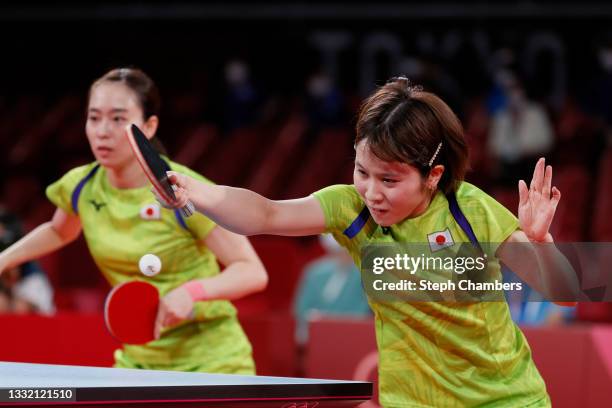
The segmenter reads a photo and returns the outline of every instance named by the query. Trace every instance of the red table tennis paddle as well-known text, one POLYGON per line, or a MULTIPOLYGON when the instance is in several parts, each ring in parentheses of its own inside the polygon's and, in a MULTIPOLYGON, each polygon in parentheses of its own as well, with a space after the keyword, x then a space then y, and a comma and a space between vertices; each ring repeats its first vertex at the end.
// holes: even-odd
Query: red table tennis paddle
MULTIPOLYGON (((126 128, 126 134, 130 145, 141 167, 149 180, 161 198, 169 203, 175 201, 174 187, 169 181, 166 172, 171 170, 168 164, 154 148, 148 139, 144 134, 136 125, 132 124, 126 128)), ((195 209, 192 203, 188 202, 185 206, 180 209, 183 216, 188 217, 194 213, 195 209)))
POLYGON ((130 344, 144 344, 154 339, 154 327, 159 304, 159 293, 156 287, 146 282, 140 281, 129 281, 114 287, 108 295, 105 302, 105 322, 110 333, 120 342, 130 344))

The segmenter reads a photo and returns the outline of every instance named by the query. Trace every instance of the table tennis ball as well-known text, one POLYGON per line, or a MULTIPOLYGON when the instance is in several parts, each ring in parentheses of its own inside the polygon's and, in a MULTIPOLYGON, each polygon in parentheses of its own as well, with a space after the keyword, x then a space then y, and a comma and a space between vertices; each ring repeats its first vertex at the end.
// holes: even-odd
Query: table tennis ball
POLYGON ((153 254, 146 254, 140 258, 139 263, 139 268, 142 273, 147 276, 153 276, 157 274, 161 271, 161 262, 160 258, 153 254))

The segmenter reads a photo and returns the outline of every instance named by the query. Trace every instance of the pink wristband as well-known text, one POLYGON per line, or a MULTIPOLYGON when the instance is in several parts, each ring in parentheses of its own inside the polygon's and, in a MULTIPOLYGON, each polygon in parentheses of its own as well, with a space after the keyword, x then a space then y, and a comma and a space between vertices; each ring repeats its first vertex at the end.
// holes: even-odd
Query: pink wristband
POLYGON ((195 280, 186 283, 182 285, 187 291, 194 302, 200 300, 204 300, 206 297, 206 293, 201 283, 195 280))

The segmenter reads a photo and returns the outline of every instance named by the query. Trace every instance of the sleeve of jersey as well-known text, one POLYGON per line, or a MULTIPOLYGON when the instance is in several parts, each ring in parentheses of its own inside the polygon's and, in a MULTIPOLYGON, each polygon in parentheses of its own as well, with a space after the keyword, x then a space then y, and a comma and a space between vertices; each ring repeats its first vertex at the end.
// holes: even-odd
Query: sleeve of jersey
POLYGON ((312 194, 319 202, 324 213, 326 228, 325 232, 331 233, 334 237, 341 245, 346 246, 344 242, 350 240, 343 234, 345 230, 358 216, 363 207, 363 203, 360 202, 359 196, 353 185, 331 185, 312 194))
MULTIPOLYGON (((191 216, 184 219, 190 231, 200 240, 204 240, 208 235, 216 226, 217 224, 207 217, 200 213, 196 212, 191 216)), ((206 183, 213 184, 213 182, 207 179, 198 173, 182 165, 172 162, 171 165, 172 169, 176 171, 190 176, 206 183)))
POLYGON ((482 197, 479 201, 479 209, 483 216, 480 224, 476 229, 480 230, 483 234, 482 238, 484 242, 490 243, 492 252, 496 251, 499 244, 503 242, 515 231, 519 228, 519 222, 517 218, 514 214, 493 198, 482 192, 482 197), (481 227, 485 227, 483 232, 481 227))
POLYGON ((72 195, 80 181, 84 179, 95 164, 96 163, 78 167, 71 170, 58 180, 51 184, 46 189, 46 196, 54 205, 69 214, 74 215, 75 213, 72 206, 72 195))

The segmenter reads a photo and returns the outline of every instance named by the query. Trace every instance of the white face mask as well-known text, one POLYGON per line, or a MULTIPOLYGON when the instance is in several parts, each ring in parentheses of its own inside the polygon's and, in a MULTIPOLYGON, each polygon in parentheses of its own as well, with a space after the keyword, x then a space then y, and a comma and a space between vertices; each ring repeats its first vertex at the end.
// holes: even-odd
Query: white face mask
POLYGON ((248 79, 249 71, 247 66, 243 62, 239 61, 233 61, 226 66, 225 73, 226 79, 229 84, 234 85, 238 85, 244 83, 248 79))
POLYGON ((509 90, 508 96, 509 104, 513 107, 517 108, 522 107, 525 103, 526 100, 524 92, 521 90, 515 89, 510 91, 509 90))
POLYGON ((606 49, 601 49, 599 52, 599 61, 603 69, 608 72, 612 72, 612 49, 608 48, 604 48, 606 49))
POLYGON ((326 95, 330 91, 331 87, 331 83, 328 77, 321 75, 313 76, 308 83, 308 92, 311 96, 316 97, 322 97, 326 95))

